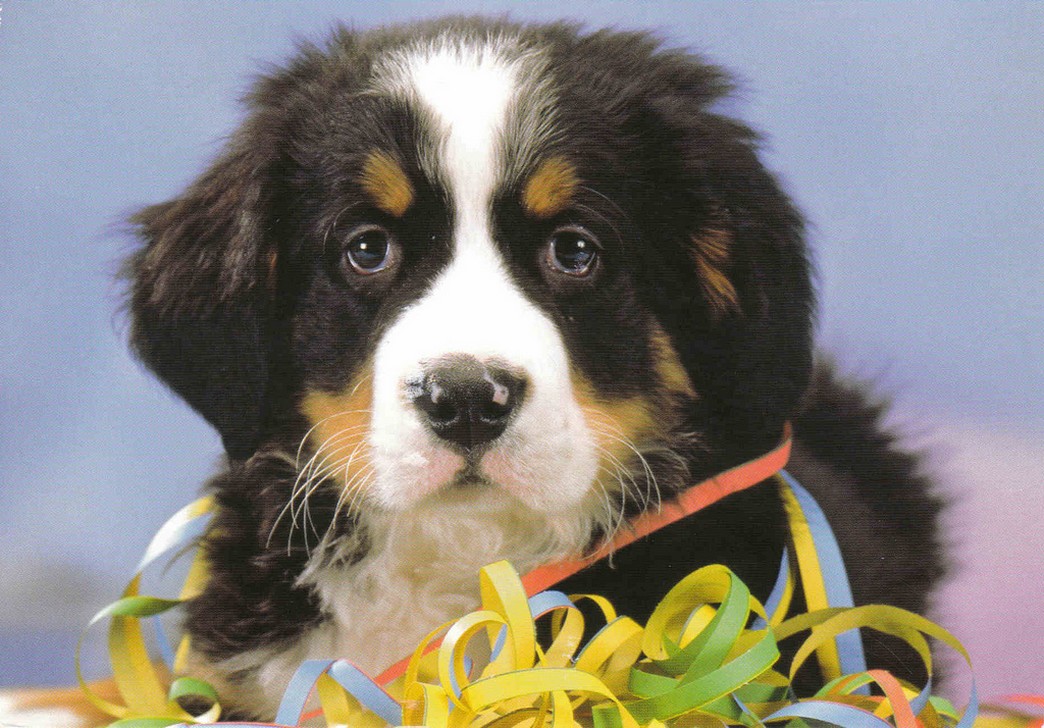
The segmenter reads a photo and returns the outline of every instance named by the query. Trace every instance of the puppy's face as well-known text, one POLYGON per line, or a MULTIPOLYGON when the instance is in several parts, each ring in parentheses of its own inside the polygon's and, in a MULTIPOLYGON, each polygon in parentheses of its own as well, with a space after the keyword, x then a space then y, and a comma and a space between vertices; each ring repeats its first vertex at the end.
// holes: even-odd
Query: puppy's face
POLYGON ((401 509, 450 489, 498 489, 545 512, 572 506, 600 487, 615 489, 622 480, 616 473, 635 453, 664 438, 677 419, 672 397, 693 397, 692 387, 663 333, 654 349, 655 320, 637 298, 628 270, 636 236, 621 205, 601 190, 612 187, 609 171, 557 136, 562 98, 540 83, 546 77, 545 60, 491 44, 462 47, 448 44, 408 49, 382 58, 362 94, 333 102, 319 113, 314 138, 322 139, 301 162, 310 187, 318 192, 313 215, 302 216, 289 237, 301 242, 296 264, 310 269, 293 325, 296 367, 304 378, 300 407, 313 428, 309 438, 318 467, 345 478, 344 486, 388 509, 401 509), (338 158, 339 185, 323 181, 323 159, 338 158), (372 128, 344 130, 345 121, 363 118, 372 128))
POLYGON ((134 262, 135 341, 144 358, 220 430, 232 457, 246 457, 260 445, 302 443, 301 469, 306 483, 335 482, 350 509, 406 510, 424 501, 493 493, 548 515, 579 507, 617 512, 621 496, 639 504, 654 499, 658 474, 686 471, 697 439, 711 450, 728 440, 753 447, 776 432, 802 386, 808 361, 808 284, 796 217, 753 155, 746 130, 705 110, 722 85, 714 72, 681 56, 653 53, 653 44, 638 36, 576 36, 562 27, 477 29, 434 26, 417 38, 341 35, 327 50, 309 49, 288 70, 262 82, 253 98, 254 112, 221 160, 182 198, 146 211, 138 220, 149 243, 134 262))

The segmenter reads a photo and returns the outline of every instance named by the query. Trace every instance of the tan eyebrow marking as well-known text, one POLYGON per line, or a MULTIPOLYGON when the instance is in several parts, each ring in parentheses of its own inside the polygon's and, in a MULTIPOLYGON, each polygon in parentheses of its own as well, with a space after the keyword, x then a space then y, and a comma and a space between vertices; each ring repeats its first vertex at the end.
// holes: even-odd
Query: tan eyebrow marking
POLYGON ((574 165, 561 157, 557 156, 544 160, 526 183, 522 196, 522 204, 526 211, 538 218, 547 218, 563 210, 570 202, 579 182, 574 165))
POLYGON ((378 208, 396 217, 400 217, 408 210, 414 199, 414 187, 398 162, 386 152, 375 150, 369 154, 364 164, 359 180, 362 186, 378 208))

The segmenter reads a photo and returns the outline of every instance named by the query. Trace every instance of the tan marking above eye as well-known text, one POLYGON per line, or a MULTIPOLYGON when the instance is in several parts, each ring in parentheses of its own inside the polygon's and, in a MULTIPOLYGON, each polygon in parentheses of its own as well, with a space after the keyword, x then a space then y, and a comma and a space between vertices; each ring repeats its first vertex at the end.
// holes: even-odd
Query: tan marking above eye
POLYGON ((359 178, 359 182, 378 208, 396 217, 400 217, 408 210, 414 199, 415 194, 413 186, 399 163, 390 154, 376 149, 368 155, 359 178))
POLYGON ((739 309, 738 295, 732 282, 726 272, 731 261, 730 237, 728 232, 718 229, 709 229, 693 237, 693 255, 697 268, 701 288, 715 315, 720 316, 739 309))
POLYGON ((564 210, 570 203, 579 183, 575 167, 564 158, 555 156, 544 160, 526 183, 522 195, 522 203, 525 210, 537 218, 547 218, 564 210))

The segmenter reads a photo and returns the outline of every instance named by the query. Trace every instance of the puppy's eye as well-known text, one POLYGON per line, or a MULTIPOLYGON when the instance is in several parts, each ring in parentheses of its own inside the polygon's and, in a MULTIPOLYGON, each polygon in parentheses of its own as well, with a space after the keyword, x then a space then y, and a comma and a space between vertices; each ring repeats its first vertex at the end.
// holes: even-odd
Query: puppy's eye
POLYGON ((396 261, 397 251, 394 239, 390 232, 380 226, 365 226, 352 231, 349 235, 346 243, 344 256, 346 261, 355 272, 362 275, 368 275, 377 273, 390 267, 396 261))
POLYGON ((557 229, 548 239, 547 256, 548 263, 556 270, 571 276, 580 278, 590 275, 595 269, 598 258, 600 246, 592 234, 580 227, 569 226, 557 229))

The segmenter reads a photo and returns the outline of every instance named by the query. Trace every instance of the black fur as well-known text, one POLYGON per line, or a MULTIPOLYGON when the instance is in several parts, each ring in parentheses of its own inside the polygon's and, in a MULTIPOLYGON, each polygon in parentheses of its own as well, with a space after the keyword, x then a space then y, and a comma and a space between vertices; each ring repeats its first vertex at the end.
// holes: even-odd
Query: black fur
MULTIPOLYGON (((562 130, 552 150, 574 162, 587 188, 577 205, 551 221, 530 221, 517 209, 518 188, 500 190, 494 210, 497 239, 519 285, 555 320, 580 371, 607 397, 649 393, 654 324, 666 332, 699 397, 669 404, 683 409, 667 444, 686 444, 682 433, 699 433, 698 444, 686 447, 686 468, 661 462, 660 481, 677 489, 758 454, 776 442, 786 419, 794 419, 797 441, 791 470, 821 501, 838 533, 858 602, 887 602, 922 612, 944 566, 934 522, 941 506, 915 459, 881 428, 882 407, 826 367, 812 368, 812 294, 801 218, 757 156, 757 137, 742 124, 714 113, 711 105, 730 89, 723 73, 686 53, 662 50, 645 34, 602 32, 586 35, 567 25, 527 26, 456 19, 360 35, 341 29, 324 49, 306 44, 288 67, 261 80, 248 100, 251 114, 220 159, 179 199, 147 209, 135 218, 145 245, 130 263, 134 346, 145 362, 221 432, 230 460, 227 470, 210 483, 222 508, 206 542, 213 573, 206 591, 189 610, 188 626, 197 647, 216 659, 292 637, 324 618, 313 596, 293 583, 307 561, 303 542, 287 551, 287 533, 273 528, 297 474, 279 452, 294 452, 307 427, 295 404, 306 389, 337 391, 370 355, 386 322, 428 282, 450 256, 451 209, 437 183, 418 188, 414 207, 395 226, 410 262, 391 289, 352 287, 339 276, 340 233, 356 218, 388 218, 363 204, 352 173, 372 146, 395 150, 411 176, 418 171, 414 140, 426 133, 426 120, 405 108, 356 95, 377 55, 409 38, 434 35, 454 26, 464 35, 506 30, 549 50, 562 130), (597 235, 606 252, 598 277, 578 287, 545 281, 535 245, 559 222, 582 224, 597 235), (738 298, 735 308, 717 311, 698 283, 692 242, 708 234, 726 235, 731 250, 726 272, 738 298)), ((781 505, 771 485, 763 484, 711 507, 679 527, 617 555, 614 568, 603 565, 574 579, 574 588, 608 594, 626 611, 642 619, 667 587, 698 564, 727 563, 764 599, 771 587, 787 532, 781 505)), ((319 493, 310 510, 320 533, 333 513, 334 495, 319 493)), ((887 644, 872 643, 871 661, 905 673, 887 644)))

